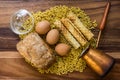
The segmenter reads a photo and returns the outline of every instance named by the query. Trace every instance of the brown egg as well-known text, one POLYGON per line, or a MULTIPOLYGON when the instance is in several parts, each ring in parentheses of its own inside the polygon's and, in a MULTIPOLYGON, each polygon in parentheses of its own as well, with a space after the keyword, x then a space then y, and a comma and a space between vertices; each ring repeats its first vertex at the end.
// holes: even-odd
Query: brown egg
POLYGON ((35 31, 39 34, 46 34, 50 29, 50 23, 48 21, 44 20, 45 21, 38 22, 35 28, 35 31))
POLYGON ((46 37, 46 40, 48 44, 53 45, 57 43, 59 39, 59 31, 57 29, 53 29, 49 31, 46 37))
POLYGON ((55 51, 61 56, 66 56, 69 52, 71 48, 72 47, 64 43, 60 43, 55 47, 55 51))

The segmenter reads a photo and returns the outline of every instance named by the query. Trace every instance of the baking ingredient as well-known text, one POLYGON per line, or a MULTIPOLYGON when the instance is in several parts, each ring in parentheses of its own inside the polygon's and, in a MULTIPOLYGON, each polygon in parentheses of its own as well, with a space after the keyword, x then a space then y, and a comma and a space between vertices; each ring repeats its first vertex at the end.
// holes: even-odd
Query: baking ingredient
POLYGON ((75 25, 78 30, 83 33, 85 37, 89 40, 94 36, 92 32, 84 26, 84 25, 81 21, 77 16, 77 14, 76 16, 73 12, 69 12, 69 14, 67 16, 75 25))
POLYGON ((64 43, 60 43, 56 45, 55 50, 60 56, 66 56, 69 52, 71 48, 70 46, 64 43))
POLYGON ((57 29, 53 29, 49 31, 46 37, 46 40, 48 44, 53 45, 57 43, 59 39, 59 31, 57 29))
POLYGON ((37 68, 46 69, 46 68, 50 67, 50 65, 54 62, 55 58, 52 50, 51 49, 43 40, 37 33, 31 33, 24 38, 24 39, 17 43, 17 49, 22 56, 29 62, 34 66, 37 68))
POLYGON ((83 36, 82 37, 80 33, 79 35, 79 32, 73 27, 75 26, 69 19, 65 18, 61 19, 62 22, 65 26, 71 33, 78 41, 83 47, 87 42, 87 41, 83 36))
MULTIPOLYGON (((86 14, 85 13, 84 11, 77 7, 73 7, 61 6, 54 6, 56 7, 51 7, 51 8, 43 12, 39 11, 32 14, 34 18, 34 23, 36 24, 41 21, 46 20, 50 22, 50 27, 53 28, 51 29, 56 28, 56 27, 54 23, 57 20, 63 19, 62 18, 67 16, 68 12, 71 11, 75 14, 76 14, 78 18, 80 18, 82 23, 89 29, 96 27, 96 23, 95 21, 91 21, 90 17, 86 14)), ((38 68, 38 71, 41 73, 47 73, 60 75, 69 73, 70 71, 70 73, 74 71, 83 72, 86 67, 86 62, 81 58, 78 59, 78 58, 80 54, 84 48, 85 47, 81 47, 77 49, 76 49, 72 47, 71 48, 71 49, 69 53, 66 57, 62 57, 58 55, 55 55, 56 61, 55 63, 51 65, 48 69, 44 69, 44 70, 40 68, 38 68)), ((69 43, 66 39, 61 33, 60 35, 59 42, 62 43, 64 43, 69 44, 69 43)), ((91 43, 92 47, 96 46, 94 45, 96 44, 94 39, 92 39, 88 42, 91 43)), ((30 28, 29 24, 30 26, 30 21, 26 21, 25 23, 26 27, 30 28)), ((29 33, 24 35, 19 35, 21 39, 23 39, 29 34, 31 33, 29 33)), ((34 32, 35 31, 33 27, 33 30, 30 32, 34 32)), ((53 51, 55 49, 51 47, 53 51)), ((72 40, 71 36, 69 39, 71 38, 72 40)), ((44 37, 43 39, 45 40, 44 37)))
POLYGON ((38 22, 35 28, 35 31, 39 34, 46 34, 50 29, 50 23, 48 21, 44 20, 45 21, 38 22))
POLYGON ((56 20, 54 24, 56 25, 56 27, 60 29, 62 34, 69 43, 76 49, 80 48, 80 44, 78 42, 72 35, 65 27, 61 22, 60 20, 56 20))

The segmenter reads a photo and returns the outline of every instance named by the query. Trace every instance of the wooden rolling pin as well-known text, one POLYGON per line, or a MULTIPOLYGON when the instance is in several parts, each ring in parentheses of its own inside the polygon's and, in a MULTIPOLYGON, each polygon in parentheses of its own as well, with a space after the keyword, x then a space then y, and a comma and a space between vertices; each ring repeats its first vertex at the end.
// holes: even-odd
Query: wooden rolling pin
POLYGON ((110 2, 108 2, 106 8, 104 12, 104 14, 99 27, 100 30, 98 36, 96 47, 98 47, 101 34, 103 29, 104 29, 107 17, 110 6, 110 2))

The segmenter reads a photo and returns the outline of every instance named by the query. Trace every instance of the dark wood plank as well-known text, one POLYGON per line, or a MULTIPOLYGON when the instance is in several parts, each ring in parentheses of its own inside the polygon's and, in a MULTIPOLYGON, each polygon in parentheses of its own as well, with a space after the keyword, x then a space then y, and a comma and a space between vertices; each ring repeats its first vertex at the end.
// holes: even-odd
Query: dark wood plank
POLYGON ((65 79, 74 80, 82 80, 80 79, 89 80, 102 80, 100 79, 109 80, 119 80, 120 72, 120 59, 116 60, 116 63, 112 70, 110 72, 106 77, 102 78, 95 74, 92 70, 87 67, 84 71, 84 72, 81 73, 79 72, 68 73, 67 75, 62 75, 58 76, 60 75, 50 74, 41 74, 34 68, 27 63, 25 62, 23 58, 0 58, 0 65, 2 65, 1 68, 3 69, 0 69, 0 78, 5 79, 28 79, 26 80, 32 79, 30 80, 35 79, 35 80, 38 79, 36 80, 40 79, 39 80, 43 79, 47 79, 54 80, 52 79, 61 80, 67 80, 65 79))
POLYGON ((0 51, 1 51, 5 50, 3 51, 7 50, 16 50, 16 45, 19 40, 19 39, 18 35, 14 34, 10 28, 6 28, 2 27, 4 28, 0 28, 0 51))
MULTIPOLYGON (((37 1, 32 1, 34 2, 28 0, 24 1, 16 0, 18 1, 14 1, 10 0, 12 1, 0 1, 1 5, 0 6, 0 45, 1 43, 0 49, 1 51, 10 50, 16 50, 15 46, 19 39, 9 28, 10 28, 9 21, 10 23, 10 16, 16 11, 22 8, 24 8, 30 11, 34 11, 35 12, 41 10, 45 10, 56 5, 61 5, 74 6, 82 8, 91 18, 93 21, 95 18, 99 26, 99 24, 101 19, 105 8, 106 2, 104 1, 99 2, 89 1, 77 1, 79 0, 71 1, 58 1, 60 0, 48 1, 50 0, 44 1, 43 0, 36 2, 37 1)), ((120 22, 120 16, 118 16, 120 12, 119 10, 120 6, 120 1, 111 1, 111 6, 110 11, 108 17, 108 18, 105 29, 103 32, 100 42, 100 44, 99 48, 102 50, 110 52, 111 51, 120 51, 120 39, 119 32, 120 34, 120 29, 119 24, 120 26, 119 20, 120 22)))
POLYGON ((117 15, 120 14, 120 11, 117 10, 120 8, 120 0, 117 5, 112 5, 110 9, 109 14, 108 16, 106 25, 101 37, 100 44, 100 49, 107 51, 112 51, 110 52, 120 50, 120 34, 119 36, 120 30, 120 16, 117 15))

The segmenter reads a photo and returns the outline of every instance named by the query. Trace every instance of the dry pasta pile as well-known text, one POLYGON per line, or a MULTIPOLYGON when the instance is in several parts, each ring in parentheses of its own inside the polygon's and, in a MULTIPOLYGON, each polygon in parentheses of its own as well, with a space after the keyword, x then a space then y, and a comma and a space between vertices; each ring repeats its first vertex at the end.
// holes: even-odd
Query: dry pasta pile
MULTIPOLYGON (((51 28, 55 28, 55 25, 53 23, 57 20, 62 19, 60 18, 66 17, 67 13, 67 12, 71 11, 75 13, 81 20, 86 27, 87 25, 88 30, 89 29, 93 28, 97 26, 95 21, 92 22, 87 14, 85 14, 85 12, 79 8, 74 7, 60 6, 56 6, 51 8, 50 9, 43 12, 39 11, 40 12, 33 13, 34 20, 35 22, 34 26, 36 26, 37 23, 43 20, 46 20, 50 22, 51 26, 51 28)), ((80 48, 76 50, 73 48, 71 48, 71 50, 69 54, 67 54, 69 55, 65 57, 61 57, 57 55, 55 55, 56 59, 56 61, 51 67, 46 70, 39 69, 37 70, 41 73, 51 73, 59 75, 64 74, 68 74, 66 73, 76 71, 83 72, 83 70, 84 70, 86 66, 86 62, 83 59, 79 58, 78 57, 83 49, 85 48, 83 47, 80 48)), ((60 39, 59 42, 63 42, 69 44, 65 39, 64 36, 60 35, 60 39)), ((30 19, 29 21, 28 19, 24 25, 28 28, 29 28, 30 19)), ((95 42, 93 38, 90 42, 94 48, 95 45, 95 42)), ((22 40, 27 34, 23 35, 19 35, 22 40)), ((53 48, 55 47, 51 46, 53 50, 55 49, 53 48)), ((30 32, 34 32, 34 27, 33 30, 30 32)), ((44 40, 44 35, 43 38, 44 40)))

